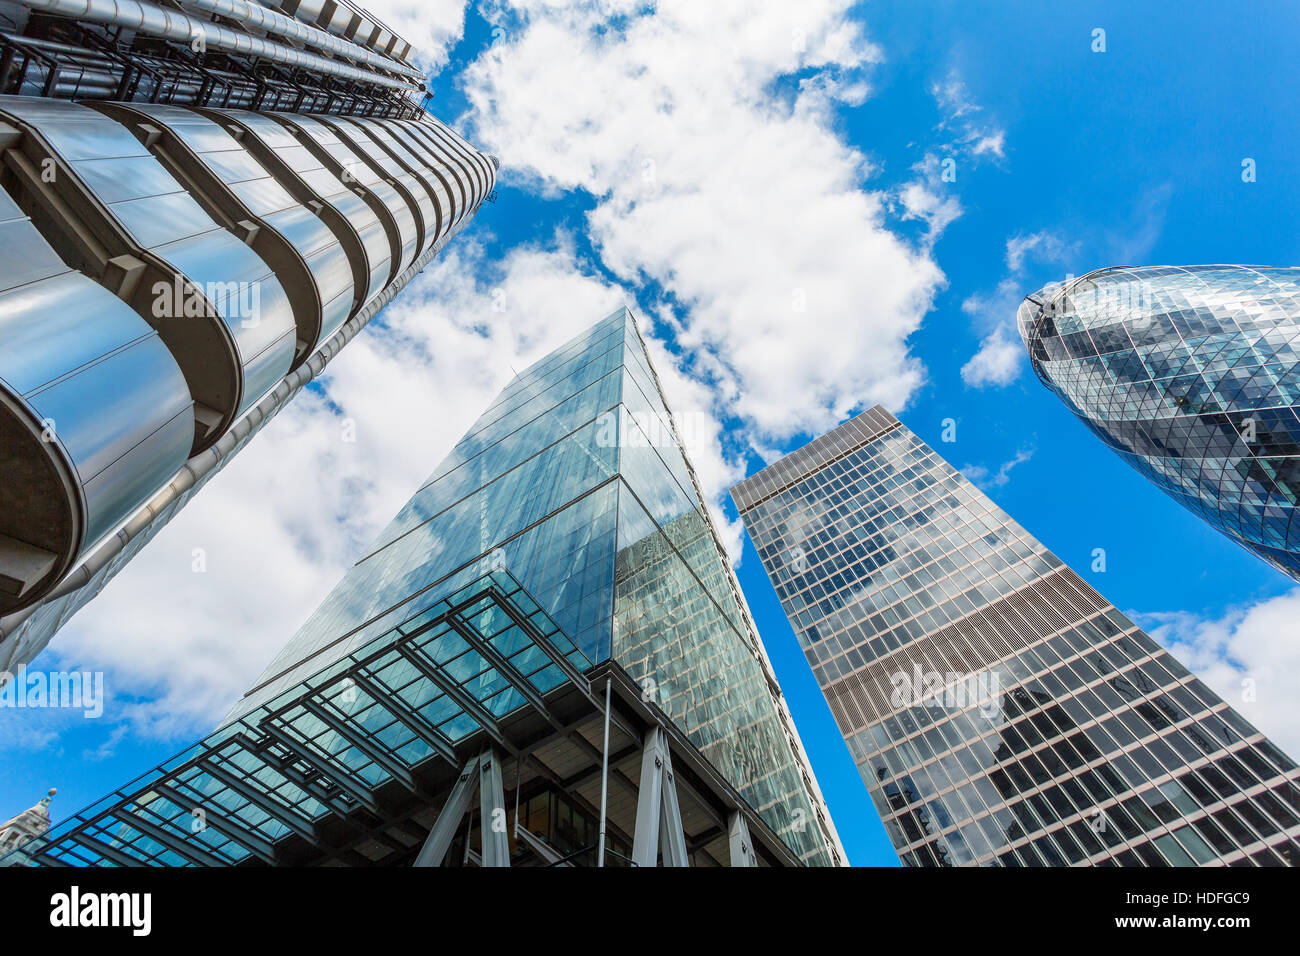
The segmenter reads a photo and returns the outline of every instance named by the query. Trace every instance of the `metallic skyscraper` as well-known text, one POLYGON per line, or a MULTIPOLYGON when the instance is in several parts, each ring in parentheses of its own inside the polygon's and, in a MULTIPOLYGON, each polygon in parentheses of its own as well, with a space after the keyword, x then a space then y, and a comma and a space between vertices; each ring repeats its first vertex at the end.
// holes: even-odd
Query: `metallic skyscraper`
POLYGON ((908 865, 1295 865, 1300 859, 1300 768, 884 409, 876 406, 736 485, 733 497, 900 858, 908 865))
POLYGON ((347 2, 289 1, 278 11, 247 0, 185 0, 177 10, 138 0, 31 0, 0 5, 11 28, 0 33, 0 231, 11 262, 0 285, 0 671, 13 671, 33 658, 68 617, 83 605, 466 224, 494 187, 496 164, 420 107, 424 78, 409 62, 410 46, 347 2))
POLYGON ((272 662, 218 730, 186 752, 67 821, 24 850, 35 862, 189 864, 286 863, 531 865, 535 863, 673 865, 830 865, 844 857, 728 561, 719 543, 631 313, 621 309, 514 378, 272 662))
POLYGON ((1029 295, 1018 311, 1019 329, 1039 378, 1111 449, 1174 499, 1287 575, 1300 581, 1300 518, 1295 507, 1300 496, 1300 268, 1215 266, 1106 268, 1029 295))

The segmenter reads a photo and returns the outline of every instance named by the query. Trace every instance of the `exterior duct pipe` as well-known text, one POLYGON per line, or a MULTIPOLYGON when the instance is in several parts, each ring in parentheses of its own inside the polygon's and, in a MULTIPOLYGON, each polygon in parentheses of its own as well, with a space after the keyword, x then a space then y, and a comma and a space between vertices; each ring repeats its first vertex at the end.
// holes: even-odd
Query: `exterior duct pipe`
POLYGON ((287 376, 251 409, 213 446, 188 460, 175 477, 141 508, 113 535, 105 540, 38 603, 0 619, 0 638, 9 636, 43 605, 83 587, 133 540, 148 529, 156 518, 207 474, 219 468, 226 457, 252 432, 256 431, 287 404, 302 388, 319 375, 329 363, 432 259, 459 230, 455 229, 427 250, 339 330, 299 368, 287 376))
POLYGON ((271 34, 292 40, 383 70, 405 76, 423 85, 426 77, 420 71, 323 30, 248 0, 180 0, 183 6, 242 22, 271 34))
POLYGON ((403 91, 422 89, 424 84, 394 78, 350 66, 320 55, 300 50, 140 0, 23 0, 25 5, 35 10, 74 19, 122 27, 144 34, 189 44, 195 37, 202 37, 206 46, 226 52, 257 57, 318 73, 322 73, 365 84, 403 91))

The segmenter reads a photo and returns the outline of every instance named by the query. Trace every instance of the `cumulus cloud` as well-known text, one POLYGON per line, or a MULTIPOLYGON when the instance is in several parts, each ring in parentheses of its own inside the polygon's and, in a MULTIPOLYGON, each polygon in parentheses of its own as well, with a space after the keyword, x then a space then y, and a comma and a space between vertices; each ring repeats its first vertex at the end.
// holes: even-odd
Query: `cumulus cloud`
POLYGON ((1008 385, 1019 376, 1023 356, 1021 343, 1007 328, 1000 326, 982 339, 978 351, 962 366, 961 373, 963 380, 968 386, 1008 385))
MULTIPOLYGON (((956 166, 948 166, 946 175, 944 163, 937 155, 929 152, 913 170, 918 176, 900 188, 898 198, 906 218, 921 220, 927 224, 925 239, 926 246, 932 246, 951 223, 961 216, 963 210, 959 199, 948 183, 956 180, 946 180, 945 175, 956 176, 956 166)), ((947 161, 955 163, 953 157, 946 157, 947 161)))
POLYGON ((598 13, 591 6, 542 3, 501 4, 496 13, 501 40, 470 65, 461 81, 471 108, 464 122, 478 141, 500 155, 510 175, 551 196, 584 191, 596 200, 587 217, 590 237, 605 266, 621 280, 654 297, 674 324, 678 345, 694 354, 694 368, 747 426, 755 444, 827 429, 867 403, 904 407, 925 375, 906 345, 944 279, 928 253, 912 248, 889 229, 890 197, 863 187, 869 161, 837 135, 827 101, 854 102, 866 94, 867 72, 881 53, 846 16, 847 0, 818 0, 782 10, 738 2, 609 3, 598 13))
POLYGON ((1169 612, 1133 615, 1135 620, 1218 694, 1293 758, 1300 754, 1300 727, 1295 720, 1295 695, 1300 683, 1300 587, 1271 598, 1231 609, 1216 620, 1189 612, 1169 612))
POLYGON ((1015 326, 1015 316, 1024 295, 1037 289, 1026 287, 1028 269, 1033 263, 1062 264, 1075 254, 1078 246, 1049 231, 1012 235, 1005 243, 1006 275, 992 292, 973 294, 963 301, 961 310, 971 317, 981 336, 979 350, 961 367, 963 382, 972 387, 1005 386, 1017 379, 1025 362, 1024 350, 1015 326))

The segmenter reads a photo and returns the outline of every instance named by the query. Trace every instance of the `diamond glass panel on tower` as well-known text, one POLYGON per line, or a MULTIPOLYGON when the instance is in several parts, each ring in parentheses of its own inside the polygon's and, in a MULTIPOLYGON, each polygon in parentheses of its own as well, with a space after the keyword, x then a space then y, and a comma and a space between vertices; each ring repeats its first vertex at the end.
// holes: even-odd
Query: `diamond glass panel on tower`
POLYGON ((1029 295, 1018 311, 1019 329, 1038 376, 1089 428, 1130 465, 1189 510, 1284 573, 1300 581, 1300 520, 1295 509, 1300 491, 1300 268, 1215 266, 1106 268, 1029 295))

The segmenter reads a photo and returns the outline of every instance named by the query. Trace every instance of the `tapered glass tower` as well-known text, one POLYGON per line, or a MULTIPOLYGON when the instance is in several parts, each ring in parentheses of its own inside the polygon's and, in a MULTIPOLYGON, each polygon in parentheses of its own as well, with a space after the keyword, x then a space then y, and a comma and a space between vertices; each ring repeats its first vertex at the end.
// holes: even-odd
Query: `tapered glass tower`
POLYGON ((424 76, 409 62, 410 46, 347 2, 293 1, 276 10, 245 0, 193 0, 180 9, 134 0, 109 4, 34 0, 5 4, 6 29, 0 35, 0 233, 11 260, 0 283, 0 672, 14 671, 34 657, 66 619, 84 604, 459 231, 493 192, 497 164, 423 110, 424 76))
POLYGON ((1300 771, 1291 760, 884 409, 874 407, 736 485, 732 495, 895 848, 906 865, 1293 865, 1300 861, 1300 771))
POLYGON ((1300 268, 1217 266, 1106 268, 1029 295, 1018 311, 1019 328, 1038 377, 1111 449, 1176 501, 1289 576, 1300 581, 1300 519, 1295 508, 1300 495, 1300 268))
POLYGON ((359 863, 528 862, 611 863, 829 865, 844 859, 808 765, 630 313, 620 310, 514 378, 272 662, 218 731, 183 755, 51 831, 46 843, 28 853, 38 862, 137 860, 150 863, 329 862, 359 863), (204 830, 190 834, 194 812, 203 811, 204 830))

